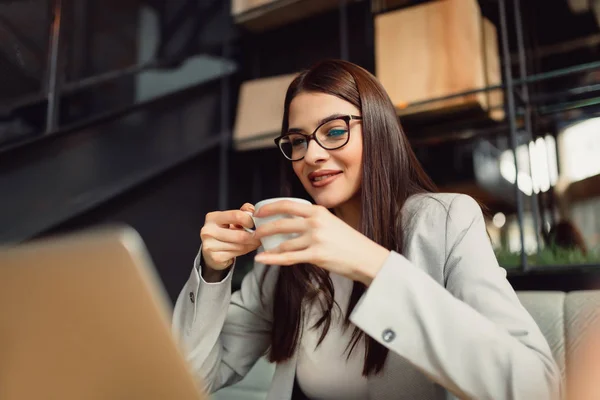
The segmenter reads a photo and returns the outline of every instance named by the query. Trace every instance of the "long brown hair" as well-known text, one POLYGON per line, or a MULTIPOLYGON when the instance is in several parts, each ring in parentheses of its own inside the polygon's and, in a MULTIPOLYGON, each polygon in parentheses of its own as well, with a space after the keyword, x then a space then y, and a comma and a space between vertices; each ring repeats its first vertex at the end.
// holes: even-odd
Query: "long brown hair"
MULTIPOLYGON (((351 103, 361 111, 363 138, 363 162, 362 171, 360 233, 388 249, 402 253, 404 242, 401 211, 405 202, 410 196, 418 193, 435 192, 436 188, 419 163, 403 131, 393 105, 384 89, 375 77, 363 68, 348 62, 337 60, 326 60, 301 73, 290 85, 286 94, 282 128, 282 132, 287 132, 290 105, 295 96, 303 92, 323 93, 335 96, 351 103)), ((322 306, 323 314, 312 329, 321 329, 319 344, 323 341, 332 323, 332 311, 334 307, 334 289, 328 271, 310 264, 302 264, 280 269, 277 283, 274 291, 273 320, 269 358, 273 362, 282 362, 289 359, 297 349, 302 329, 304 304, 316 302, 322 306)), ((365 355, 363 371, 364 376, 379 372, 383 367, 389 350, 356 327, 347 348, 349 357, 360 339, 365 340, 365 355)), ((295 175, 289 161, 284 161, 285 172, 284 176, 283 195, 307 198, 308 195, 295 175)), ((354 282, 345 322, 349 326, 349 315, 366 289, 362 283, 354 282)))

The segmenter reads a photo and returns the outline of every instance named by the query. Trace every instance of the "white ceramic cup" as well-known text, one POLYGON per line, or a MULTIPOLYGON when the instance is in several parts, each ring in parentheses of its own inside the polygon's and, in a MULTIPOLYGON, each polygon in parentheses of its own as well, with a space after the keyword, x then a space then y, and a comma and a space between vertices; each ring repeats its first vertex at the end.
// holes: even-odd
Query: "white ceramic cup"
MULTIPOLYGON (((288 234, 277 234, 268 236, 261 238, 261 243, 264 249, 268 251, 277 248, 281 243, 299 236, 297 233, 290 233, 288 234)), ((261 225, 284 218, 302 218, 287 214, 278 214, 263 218, 254 217, 251 212, 244 211, 252 217, 256 228, 260 227, 261 225)), ((262 206, 284 200, 292 201, 304 204, 313 204, 306 200, 298 198, 288 198, 283 197, 279 198, 273 198, 260 201, 255 206, 255 213, 259 211, 262 206)), ((247 232, 254 233, 253 229, 244 228, 247 232)))

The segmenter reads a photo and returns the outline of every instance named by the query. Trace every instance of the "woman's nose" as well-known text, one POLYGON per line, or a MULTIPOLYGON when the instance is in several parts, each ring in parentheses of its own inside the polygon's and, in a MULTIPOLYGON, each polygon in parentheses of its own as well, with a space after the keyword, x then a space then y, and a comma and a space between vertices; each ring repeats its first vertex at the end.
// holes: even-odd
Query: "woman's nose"
POLYGON ((315 140, 309 140, 308 147, 304 158, 306 162, 314 164, 324 161, 329 157, 328 151, 320 146, 315 140))

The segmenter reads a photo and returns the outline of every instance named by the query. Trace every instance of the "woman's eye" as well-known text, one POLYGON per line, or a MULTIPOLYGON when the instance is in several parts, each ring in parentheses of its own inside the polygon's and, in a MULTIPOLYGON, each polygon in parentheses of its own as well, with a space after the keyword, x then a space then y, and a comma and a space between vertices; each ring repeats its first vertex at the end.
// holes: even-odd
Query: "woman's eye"
POLYGON ((293 146, 302 146, 305 142, 306 140, 303 138, 296 138, 298 139, 293 139, 291 142, 293 146))
POLYGON ((331 137, 335 137, 342 136, 346 134, 346 129, 338 128, 340 129, 332 129, 328 132, 328 136, 331 137))

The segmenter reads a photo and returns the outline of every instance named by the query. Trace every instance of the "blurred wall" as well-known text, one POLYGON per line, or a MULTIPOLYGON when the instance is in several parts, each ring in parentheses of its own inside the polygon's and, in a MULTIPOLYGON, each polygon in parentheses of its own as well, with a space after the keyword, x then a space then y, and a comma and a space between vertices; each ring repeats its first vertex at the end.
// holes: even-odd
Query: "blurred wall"
POLYGON ((162 175, 125 194, 118 197, 89 212, 77 217, 46 232, 42 236, 83 229, 95 225, 109 223, 124 223, 130 225, 139 232, 147 247, 171 299, 175 299, 188 277, 200 243, 199 232, 207 212, 217 209, 218 193, 218 174, 208 172, 215 171, 215 166, 218 162, 218 150, 213 150, 162 175))

